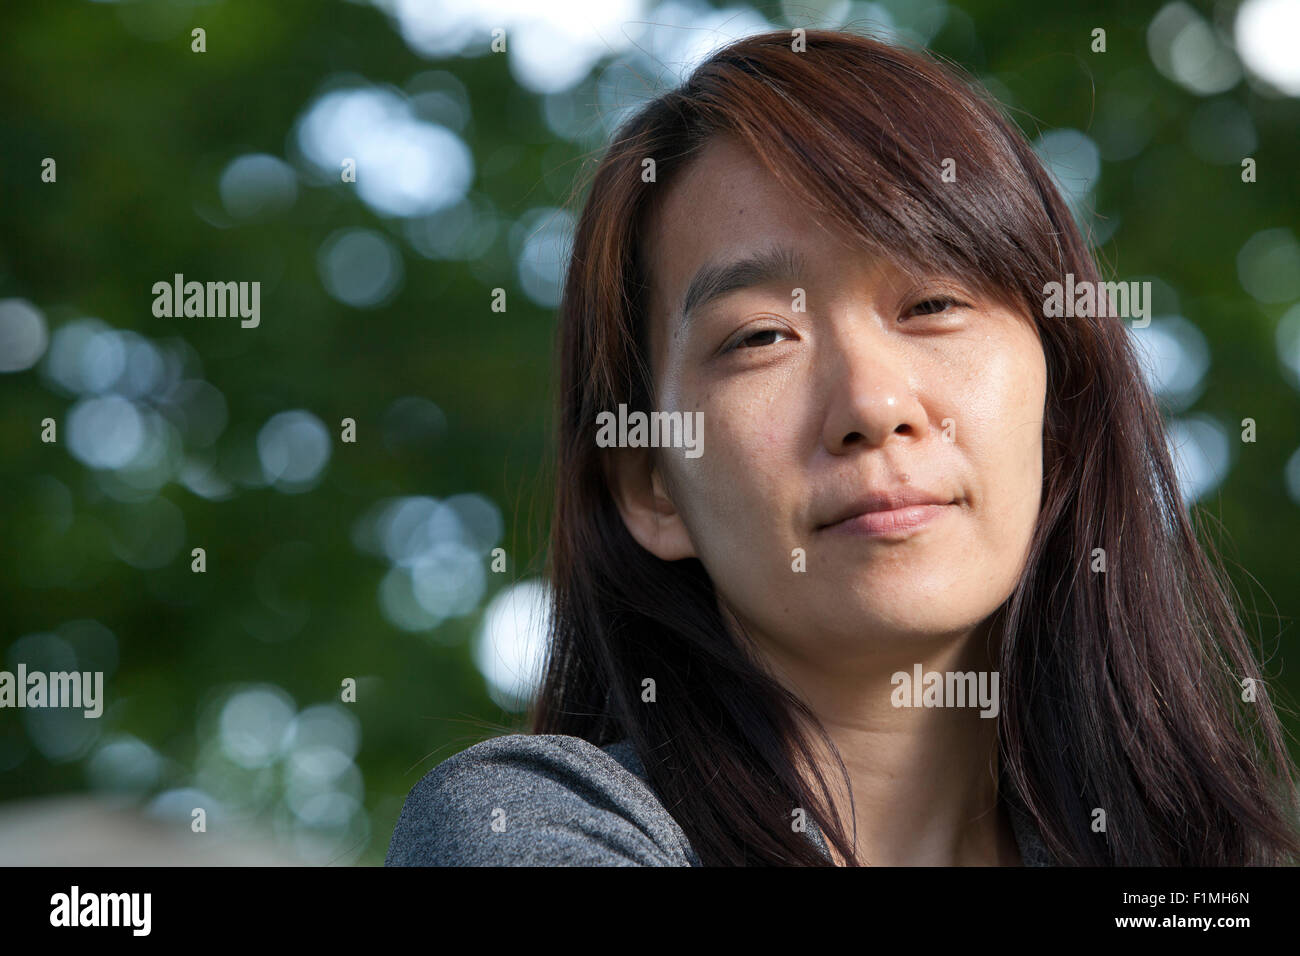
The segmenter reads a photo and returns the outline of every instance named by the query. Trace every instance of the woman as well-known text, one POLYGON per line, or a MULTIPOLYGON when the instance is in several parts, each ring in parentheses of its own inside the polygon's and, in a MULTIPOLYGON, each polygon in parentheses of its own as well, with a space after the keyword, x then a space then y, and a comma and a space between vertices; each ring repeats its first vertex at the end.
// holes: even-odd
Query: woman
POLYGON ((394 836, 388 863, 1241 865, 1292 862, 1298 850, 1295 773, 1261 671, 1215 566, 1197 542, 1170 463, 1159 412, 1134 360, 1126 328, 1064 203, 1022 136, 989 101, 931 58, 854 35, 809 30, 804 49, 785 32, 748 37, 716 53, 683 84, 628 119, 597 169, 578 224, 560 312, 557 500, 552 523, 553 643, 529 734, 491 739, 441 764, 411 792, 394 836), (1094 305, 1066 318, 1047 303, 1052 282, 1099 289, 1094 305))

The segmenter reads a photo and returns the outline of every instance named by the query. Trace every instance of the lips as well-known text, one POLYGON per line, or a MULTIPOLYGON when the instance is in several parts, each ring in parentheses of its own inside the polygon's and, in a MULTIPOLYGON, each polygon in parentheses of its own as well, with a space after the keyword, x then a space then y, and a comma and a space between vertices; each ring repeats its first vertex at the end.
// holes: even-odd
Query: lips
POLYGON ((875 534, 906 530, 924 524, 942 512, 943 507, 953 504, 955 499, 910 487, 872 491, 858 498, 833 514, 831 518, 818 526, 818 530, 836 529, 858 531, 875 534))

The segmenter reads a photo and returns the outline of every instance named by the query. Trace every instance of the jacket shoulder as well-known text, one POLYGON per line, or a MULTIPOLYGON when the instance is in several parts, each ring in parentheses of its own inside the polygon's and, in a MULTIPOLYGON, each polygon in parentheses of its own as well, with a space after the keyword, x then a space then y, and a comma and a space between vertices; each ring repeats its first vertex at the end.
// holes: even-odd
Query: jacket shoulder
POLYGON ((385 865, 487 866, 506 865, 686 866, 699 864, 682 830, 635 771, 640 766, 628 756, 627 745, 611 745, 614 754, 574 736, 513 734, 487 740, 448 758, 424 776, 408 794, 391 839, 385 865))

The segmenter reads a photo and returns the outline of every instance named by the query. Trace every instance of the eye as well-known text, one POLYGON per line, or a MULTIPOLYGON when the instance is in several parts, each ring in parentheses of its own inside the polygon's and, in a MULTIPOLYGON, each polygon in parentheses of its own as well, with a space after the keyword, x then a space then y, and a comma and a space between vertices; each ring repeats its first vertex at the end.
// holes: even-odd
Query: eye
POLYGON ((754 331, 739 339, 723 351, 728 352, 742 348, 751 348, 774 344, 777 336, 787 336, 788 334, 785 330, 776 328, 768 328, 754 331))
POLYGON ((918 311, 922 314, 935 314, 949 307, 959 307, 964 304, 949 296, 937 296, 918 302, 909 309, 909 313, 918 311))
POLYGON ((938 315, 954 308, 968 307, 966 303, 951 296, 939 295, 918 301, 900 318, 900 322, 906 321, 907 317, 914 314, 920 316, 938 315))

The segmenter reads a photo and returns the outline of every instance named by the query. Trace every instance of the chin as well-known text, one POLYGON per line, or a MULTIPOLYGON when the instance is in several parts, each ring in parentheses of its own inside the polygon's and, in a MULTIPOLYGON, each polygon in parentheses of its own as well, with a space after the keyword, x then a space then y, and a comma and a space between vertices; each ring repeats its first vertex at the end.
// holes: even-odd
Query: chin
POLYGON ((880 648, 917 645, 954 638, 968 633, 981 620, 948 613, 893 613, 876 606, 862 608, 858 614, 847 608, 837 608, 835 619, 830 621, 805 618, 795 624, 803 634, 820 633, 827 636, 835 644, 858 651, 864 650, 864 641, 871 647, 880 648))

